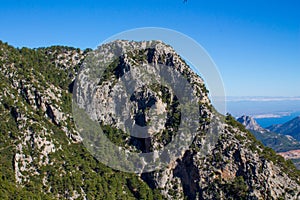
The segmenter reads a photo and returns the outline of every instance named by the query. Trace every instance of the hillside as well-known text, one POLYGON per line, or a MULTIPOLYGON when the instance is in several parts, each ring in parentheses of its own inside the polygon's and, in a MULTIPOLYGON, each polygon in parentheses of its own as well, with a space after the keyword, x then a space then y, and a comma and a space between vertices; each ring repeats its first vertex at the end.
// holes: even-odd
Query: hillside
MULTIPOLYGON (((166 114, 167 123, 163 123, 156 117, 158 126, 154 125, 150 141, 145 139, 141 140, 124 135, 124 130, 115 115, 116 102, 110 101, 111 109, 102 109, 106 102, 108 93, 117 98, 116 81, 127 72, 140 70, 139 66, 150 65, 160 63, 185 77, 192 86, 194 97, 197 102, 199 114, 199 129, 192 134, 195 136, 190 147, 182 152, 175 160, 171 160, 165 168, 152 172, 134 174, 111 169, 99 161, 84 144, 83 138, 75 127, 72 111, 72 95, 75 78, 90 49, 83 50, 70 47, 58 46, 34 49, 25 48, 17 49, 0 41, 0 91, 1 129, 0 140, 0 199, 297 199, 300 195, 300 174, 291 162, 286 161, 272 150, 265 147, 249 132, 231 116, 223 116, 215 112, 208 98, 203 80, 197 76, 173 49, 161 42, 149 42, 151 46, 145 46, 138 42, 117 41, 106 45, 105 50, 116 48, 122 52, 129 46, 139 50, 126 52, 126 56, 119 56, 105 73, 105 77, 98 82, 94 107, 96 111, 95 119, 102 127, 105 133, 111 141, 132 151, 147 152, 162 148, 176 138, 176 131, 178 127, 181 108, 171 90, 153 85, 149 88, 142 88, 135 93, 129 101, 124 103, 124 107, 131 106, 133 112, 129 112, 134 122, 140 124, 147 123, 148 109, 153 104, 139 104, 154 97, 156 106, 161 105, 166 114), (217 137, 212 146, 207 145, 212 127, 217 128, 217 137)), ((139 76, 133 76, 138 83, 139 76)), ((80 89, 86 89, 84 83, 80 89)), ((158 109, 154 116, 159 114, 158 109)))
POLYGON ((275 125, 267 127, 267 129, 273 132, 279 133, 280 134, 289 135, 293 137, 297 140, 300 141, 300 116, 299 116, 283 124, 275 125))
POLYGON ((255 119, 249 116, 243 116, 237 119, 237 121, 241 123, 250 131, 254 134, 254 136, 266 146, 271 148, 277 152, 286 152, 292 150, 296 150, 300 149, 300 142, 295 139, 291 136, 280 134, 273 132, 270 131, 259 126, 255 119))

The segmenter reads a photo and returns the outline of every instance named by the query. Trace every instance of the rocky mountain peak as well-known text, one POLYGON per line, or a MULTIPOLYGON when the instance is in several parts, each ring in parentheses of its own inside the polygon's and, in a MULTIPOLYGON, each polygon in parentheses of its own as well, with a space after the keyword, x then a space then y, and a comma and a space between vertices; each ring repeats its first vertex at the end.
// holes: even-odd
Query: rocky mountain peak
POLYGON ((246 128, 246 129, 250 130, 261 131, 261 132, 265 131, 256 121, 253 117, 244 115, 240 117, 236 120, 245 126, 246 128))
MULTIPOLYGON (((84 106, 86 102, 91 102, 83 96, 75 96, 81 108, 92 108, 86 110, 94 120, 111 127, 124 138, 123 147, 129 147, 130 150, 145 153, 162 148, 173 141, 177 134, 179 119, 184 112, 180 111, 177 101, 174 97, 178 94, 171 89, 151 82, 160 80, 169 73, 172 81, 175 77, 184 76, 191 85, 191 94, 196 95, 192 99, 197 101, 197 106, 192 108, 199 116, 199 129, 194 132, 195 136, 188 149, 182 149, 174 160, 172 156, 164 169, 139 174, 142 180, 147 183, 150 187, 159 189, 167 199, 197 199, 198 197, 206 199, 221 198, 227 198, 264 199, 282 195, 285 190, 281 189, 281 182, 287 178, 278 174, 281 168, 267 159, 268 155, 277 156, 274 152, 264 150, 263 145, 254 139, 252 135, 241 126, 230 116, 225 117, 214 111, 208 99, 203 80, 196 74, 190 68, 170 46, 154 41, 139 42, 129 41, 117 41, 100 46, 93 56, 100 58, 99 63, 112 63, 117 60, 114 65, 104 72, 104 79, 95 79, 95 83, 87 75, 83 80, 79 79, 77 92, 85 91, 92 86, 96 85, 95 93, 92 97, 92 106, 84 106), (127 134, 121 134, 128 130, 134 130, 136 125, 147 125, 152 123, 147 119, 155 119, 155 126, 151 127, 151 137, 138 139, 127 134), (130 85, 130 81, 134 81, 130 95, 122 92, 120 82, 130 85), (167 73, 157 73, 156 69, 160 64, 165 69, 172 70, 167 73), (155 73, 152 79, 145 79, 142 72, 155 73), (271 184, 267 186, 262 184, 267 178, 271 184), (103 60, 99 55, 109 55, 107 60, 103 60), (159 109, 167 114, 160 117, 159 109), (270 172, 277 175, 272 177, 270 181, 270 172), (117 105, 122 101, 122 109, 117 105), (129 117, 124 115, 129 113, 129 117)), ((254 119, 244 116, 243 121, 252 128, 258 130, 262 130, 254 119)), ((289 187, 299 190, 298 184, 292 181, 289 187)), ((147 165, 150 159, 145 159, 147 165)), ((288 197, 295 198, 292 194, 288 197)), ((83 68, 83 72, 88 71, 83 68)))
MULTIPOLYGON (((276 155, 274 151, 264 147, 261 143, 230 115, 224 116, 216 112, 209 101, 203 80, 195 74, 179 55, 169 46, 157 41, 136 42, 132 41, 116 41, 105 45, 90 53, 97 56, 96 61, 108 64, 101 77, 97 73, 98 67, 84 73, 88 51, 67 47, 58 46, 34 49, 24 48, 18 49, 0 42, 0 79, 0 108, 1 114, 0 155, 1 159, 0 172, 0 199, 212 199, 298 199, 300 189, 300 175, 291 163, 276 155), (91 155, 74 122, 76 117, 72 111, 72 93, 79 93, 77 101, 91 118, 100 124, 108 140, 122 148, 127 148, 128 152, 147 153, 164 148, 179 136, 179 140, 184 142, 186 134, 178 134, 180 120, 190 118, 184 113, 196 113, 198 129, 191 133, 194 137, 187 149, 181 148, 181 144, 174 147, 180 150, 175 159, 170 158, 165 167, 158 170, 135 174, 120 171, 112 169, 91 155), (160 66, 165 66, 170 75, 168 81, 172 83, 173 78, 183 76, 191 86, 192 102, 196 103, 197 107, 181 107, 180 91, 176 92, 166 85, 158 84, 161 77, 169 77, 159 75, 144 80, 141 72, 152 72, 160 66), (138 139, 127 134, 124 127, 135 129, 136 124, 143 128, 149 125, 149 137, 138 139), (128 93, 123 91, 120 82, 127 83, 132 86, 128 93), (85 81, 74 83, 74 77, 78 74, 85 81), (90 99, 92 104, 86 104, 90 99), (89 90, 92 86, 96 90, 89 90), (91 74, 95 75, 88 79, 91 74)), ((106 154, 114 154, 113 149, 107 147, 106 154)), ((119 160, 108 160, 109 164, 119 160)), ((100 139, 91 135, 90 139, 100 139)))

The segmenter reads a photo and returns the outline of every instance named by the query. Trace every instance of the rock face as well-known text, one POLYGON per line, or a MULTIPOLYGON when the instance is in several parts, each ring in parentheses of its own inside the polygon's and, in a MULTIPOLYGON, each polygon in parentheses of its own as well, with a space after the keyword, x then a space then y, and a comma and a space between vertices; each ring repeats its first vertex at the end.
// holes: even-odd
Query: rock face
POLYGON ((249 116, 247 116, 243 115, 243 116, 237 119, 237 121, 243 124, 246 128, 246 129, 251 130, 262 132, 265 131, 255 120, 255 119, 249 116))
POLYGON ((19 50, 2 43, 0 47, 1 81, 0 106, 2 119, 1 123, 0 152, 1 160, 0 171, 1 199, 21 198, 42 199, 197 199, 300 199, 299 173, 291 164, 260 143, 246 130, 230 116, 223 116, 215 112, 208 98, 203 80, 195 74, 174 50, 162 42, 154 41, 150 48, 145 48, 146 42, 117 41, 109 45, 121 51, 121 57, 107 73, 104 81, 100 81, 93 99, 93 119, 98 121, 107 128, 107 134, 112 141, 133 151, 146 152, 161 148, 172 141, 176 135, 181 111, 173 91, 165 87, 149 86, 145 80, 123 103, 124 115, 117 115, 117 101, 123 98, 118 93, 119 84, 113 84, 131 70, 136 74, 135 79, 139 79, 139 66, 162 64, 187 78, 192 87, 198 106, 196 110, 199 114, 199 128, 191 145, 161 170, 135 175, 112 170, 95 160, 81 143, 82 139, 76 130, 71 112, 71 94, 76 74, 87 53, 78 49, 62 47, 54 47, 32 50, 24 48, 19 50), (125 112, 131 120, 130 125, 149 125, 150 143, 123 135, 125 112), (213 126, 218 129, 218 133, 214 143, 210 143, 209 132, 213 126), (122 50, 129 46, 140 49, 123 55, 122 50))
MULTIPOLYGON (((190 199, 236 198, 259 199, 277 198, 282 197, 296 199, 300 188, 297 182, 292 180, 285 174, 280 174, 281 169, 273 161, 266 159, 265 151, 263 146, 249 138, 249 133, 229 124, 228 121, 233 120, 228 116, 224 122, 219 114, 214 112, 208 99, 204 83, 175 52, 172 48, 160 42, 155 42, 150 48, 146 46, 146 42, 115 41, 106 45, 107 52, 114 48, 119 52, 124 52, 120 58, 119 65, 111 69, 109 77, 105 76, 104 82, 100 77, 99 89, 91 100, 94 110, 90 111, 90 115, 100 122, 125 131, 122 120, 125 116, 117 117, 116 109, 122 101, 122 106, 130 116, 128 118, 135 119, 135 124, 145 125, 149 115, 144 111, 153 106, 160 107, 161 109, 156 108, 155 115, 161 115, 164 111, 168 113, 172 103, 172 98, 175 94, 171 93, 167 99, 163 100, 161 89, 155 90, 151 87, 151 81, 140 77, 143 73, 138 71, 146 68, 149 73, 158 63, 174 70, 187 78, 193 87, 193 92, 198 95, 199 115, 201 119, 208 119, 206 123, 200 121, 201 128, 190 148, 175 160, 171 161, 168 167, 159 171, 140 174, 141 178, 154 189, 159 189, 167 199, 182 199, 186 197, 190 199), (133 74, 137 77, 132 77, 138 84, 138 91, 132 96, 123 101, 119 100, 121 92, 120 87, 114 80, 120 80, 122 76, 126 77, 127 72, 133 74), (217 143, 207 149, 204 155, 203 151, 207 137, 207 131, 210 127, 212 118, 219 118, 214 126, 219 128, 218 139, 217 143), (129 45, 138 51, 130 55, 125 51, 129 45), (287 194, 286 190, 295 191, 287 194), (132 111, 126 108, 133 108, 132 111)), ((160 142, 165 132, 169 127, 161 123, 166 119, 162 117, 163 121, 156 122, 156 126, 151 127, 151 143, 154 147, 166 145, 160 142)), ((251 118, 243 116, 244 123, 248 128, 258 131, 265 131, 251 118)), ((146 146, 139 146, 139 150, 146 152, 150 151, 146 146)), ((160 79, 164 78, 158 75, 154 78, 160 79)), ((90 87, 84 86, 83 91, 90 87)), ((170 118, 174 115, 166 114, 170 118)), ((170 140, 174 138, 173 133, 170 140)))
POLYGON ((269 130, 273 132, 279 133, 280 134, 289 135, 293 137, 297 140, 300 141, 300 116, 297 117, 283 124, 275 125, 266 128, 269 130))
POLYGON ((111 126, 124 132, 128 129, 131 135, 136 137, 127 137, 128 145, 131 143, 137 144, 136 149, 144 152, 148 152, 152 149, 158 149, 167 144, 175 134, 176 130, 180 129, 179 124, 179 118, 183 119, 186 114, 190 118, 193 112, 183 113, 183 103, 193 104, 200 112, 195 119, 208 117, 208 111, 210 102, 208 100, 203 80, 193 72, 172 48, 159 41, 139 42, 118 41, 107 44, 93 55, 93 59, 104 55, 112 60, 107 61, 109 64, 103 73, 98 75, 98 79, 93 79, 96 70, 100 68, 104 63, 97 68, 83 68, 78 76, 76 87, 76 101, 81 108, 85 108, 90 117, 102 124, 111 126), (149 139, 135 139, 142 134, 144 138, 149 137, 151 141, 146 141, 149 139), (95 92, 91 95, 84 95, 90 90, 95 92), (115 56, 114 52, 123 52, 119 55, 115 56), (146 149, 140 146, 148 146, 146 149))

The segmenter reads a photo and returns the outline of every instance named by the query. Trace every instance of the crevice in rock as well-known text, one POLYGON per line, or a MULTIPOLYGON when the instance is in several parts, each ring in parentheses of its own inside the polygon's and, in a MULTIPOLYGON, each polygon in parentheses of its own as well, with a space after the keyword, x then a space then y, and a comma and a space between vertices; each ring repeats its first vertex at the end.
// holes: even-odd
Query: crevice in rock
POLYGON ((54 113, 50 105, 48 104, 46 104, 46 112, 47 116, 51 119, 52 123, 55 123, 53 124, 58 125, 58 123, 56 122, 54 113))
POLYGON ((157 187, 157 182, 155 181, 154 172, 147 172, 149 173, 145 173, 141 174, 141 179, 145 182, 146 182, 148 186, 152 189, 158 188, 157 187))
POLYGON ((142 151, 140 152, 145 153, 152 152, 151 138, 150 137, 148 138, 139 138, 132 136, 131 136, 129 141, 129 145, 135 146, 137 150, 142 151))
POLYGON ((19 109, 15 107, 12 107, 10 112, 16 123, 18 122, 18 118, 22 117, 21 116, 20 112, 19 114, 19 109))
POLYGON ((73 89, 75 84, 75 80, 73 80, 68 86, 68 91, 71 93, 73 93, 73 89))
POLYGON ((178 164, 174 170, 174 176, 180 178, 182 184, 183 190, 184 195, 189 199, 196 199, 197 196, 200 190, 199 183, 200 178, 199 173, 199 169, 194 165, 193 158, 193 152, 187 150, 181 160, 177 160, 178 164))
POLYGON ((120 56, 119 59, 119 63, 114 70, 114 75, 118 78, 122 77, 126 72, 130 71, 130 65, 126 62, 124 60, 124 56, 120 56))
POLYGON ((154 60, 155 53, 155 49, 153 48, 148 48, 147 51, 147 59, 148 63, 152 63, 154 60))

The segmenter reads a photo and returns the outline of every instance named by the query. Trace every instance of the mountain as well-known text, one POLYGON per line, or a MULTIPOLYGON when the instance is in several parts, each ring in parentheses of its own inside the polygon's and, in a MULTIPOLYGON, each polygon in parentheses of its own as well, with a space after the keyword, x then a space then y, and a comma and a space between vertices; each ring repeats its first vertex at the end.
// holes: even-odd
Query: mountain
POLYGON ((264 129, 258 124, 254 118, 249 116, 244 115, 242 116, 241 117, 237 119, 237 121, 244 125, 246 128, 246 129, 260 132, 264 132, 266 130, 264 129))
POLYGON ((279 133, 280 134, 289 135, 293 137, 297 140, 300 141, 300 116, 299 116, 283 124, 275 125, 274 125, 267 127, 267 129, 273 132, 279 133))
MULTIPOLYGON (((62 46, 32 49, 26 48, 15 48, 0 41, 0 114, 0 179, 0 199, 297 199, 300 195, 300 173, 291 162, 285 160, 269 148, 265 147, 248 131, 230 115, 223 116, 216 112, 209 100, 203 80, 193 72, 180 56, 169 46, 159 41, 138 42, 130 41, 117 41, 107 44, 94 51, 62 46), (91 146, 86 145, 84 135, 74 126, 89 125, 89 115, 103 129, 103 133, 115 144, 129 149, 129 151, 146 153, 165 147, 178 139, 182 142, 190 136, 179 133, 181 119, 189 119, 185 112, 198 114, 197 120, 193 120, 199 127, 190 135, 194 136, 188 149, 175 146, 179 151, 176 157, 168 156, 169 162, 158 170, 141 173, 131 173, 113 169, 102 163, 99 157, 93 156, 91 146), (140 82, 140 70, 152 71, 160 64, 172 73, 170 81, 179 76, 185 77, 191 87, 192 100, 198 105, 197 110, 182 106, 177 95, 170 88, 155 84, 143 87, 151 80, 161 80, 162 74, 140 82), (96 75, 92 81, 81 82, 74 78, 84 74, 85 59, 92 54, 101 59, 102 52, 120 52, 120 54, 103 73, 100 81, 96 75), (122 124, 123 114, 117 112, 119 108, 117 102, 124 98, 121 109, 128 109, 129 116, 128 127, 134 129, 136 124, 150 126, 150 138, 138 138, 126 134, 122 124), (121 92, 119 82, 124 77, 125 81, 135 80, 137 86, 130 96, 121 92), (77 98, 73 99, 86 112, 78 116, 72 112, 72 97, 73 93, 77 98), (76 96, 87 89, 96 82, 93 98, 88 98, 89 94, 76 96), (87 100, 92 100, 89 107, 82 107, 87 100), (133 76, 127 79, 125 74, 132 72, 133 76), (83 124, 78 123, 78 118, 82 120, 83 124), (97 112, 90 112, 90 108, 97 112)), ((107 149, 106 154, 115 154, 115 150, 107 149)), ((141 166, 145 167, 151 160, 146 160, 141 166)), ((109 165, 119 160, 110 160, 109 165)), ((90 138, 91 142, 95 137, 90 138)))
POLYGON ((238 117, 237 121, 244 125, 254 136, 266 146, 271 148, 277 152, 286 152, 292 150, 296 150, 300 149, 300 142, 296 140, 291 136, 279 134, 268 130, 261 127, 256 121, 253 117, 247 116, 243 116, 239 118, 238 117))

